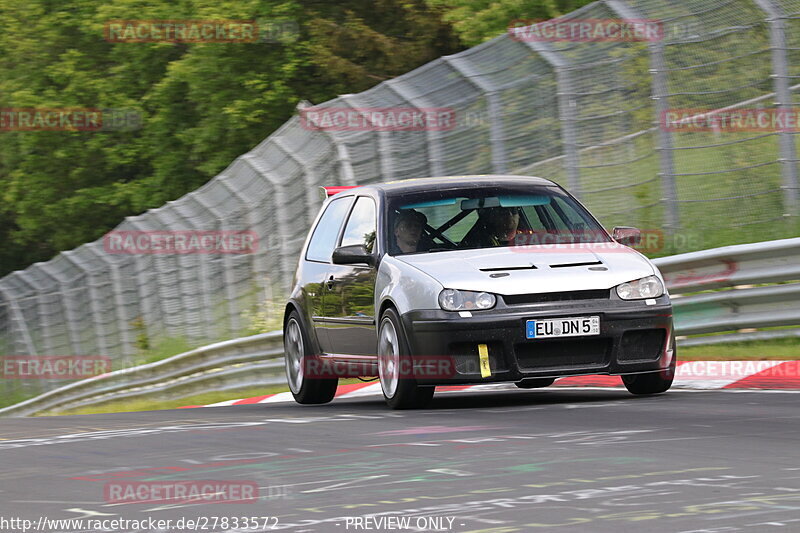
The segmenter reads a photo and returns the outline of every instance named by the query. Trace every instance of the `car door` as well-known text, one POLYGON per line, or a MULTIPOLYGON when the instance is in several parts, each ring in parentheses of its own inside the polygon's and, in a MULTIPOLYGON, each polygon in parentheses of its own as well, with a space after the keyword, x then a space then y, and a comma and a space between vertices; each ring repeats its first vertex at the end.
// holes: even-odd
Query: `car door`
MULTIPOLYGON (((374 301, 374 292, 376 277, 376 268, 367 264, 337 265, 333 264, 328 281, 332 284, 325 296, 326 302, 332 302, 330 308, 326 303, 326 310, 334 314, 326 319, 327 334, 334 353, 354 355, 375 355, 377 347, 374 301)), ((356 200, 343 231, 340 246, 363 245, 370 252, 375 251, 377 218, 375 201, 371 198, 364 196, 356 200)))
POLYGON ((353 196, 331 200, 316 225, 308 246, 303 264, 303 290, 306 300, 306 307, 309 311, 313 328, 322 353, 332 353, 333 349, 327 334, 326 320, 332 313, 331 309, 336 309, 336 303, 330 300, 326 301, 332 270, 331 256, 338 240, 343 222, 353 201, 353 196))

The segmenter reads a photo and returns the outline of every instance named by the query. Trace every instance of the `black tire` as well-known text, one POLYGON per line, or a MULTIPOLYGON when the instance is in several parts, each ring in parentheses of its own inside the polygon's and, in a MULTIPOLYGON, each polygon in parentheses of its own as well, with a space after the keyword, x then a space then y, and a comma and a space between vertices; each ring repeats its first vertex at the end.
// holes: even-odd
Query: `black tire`
POLYGON ((424 407, 430 402, 435 391, 435 386, 419 386, 413 374, 412 360, 408 343, 397 312, 392 308, 388 308, 381 317, 378 330, 378 364, 380 381, 386 403, 391 409, 411 409, 424 407))
POLYGON ((297 311, 292 311, 287 320, 284 330, 284 347, 287 381, 295 401, 301 404, 322 404, 330 402, 334 398, 338 383, 338 378, 323 377, 318 370, 319 365, 315 364, 318 360, 311 349, 311 342, 297 311))
POLYGON ((521 389, 527 389, 542 388, 547 387, 551 385, 555 382, 555 378, 528 378, 515 383, 516 386, 521 389))
POLYGON ((636 395, 648 395, 664 393, 671 388, 674 379, 677 360, 677 353, 675 341, 673 336, 672 345, 673 357, 670 365, 667 369, 650 373, 634 375, 622 376, 623 383, 629 392, 636 395))

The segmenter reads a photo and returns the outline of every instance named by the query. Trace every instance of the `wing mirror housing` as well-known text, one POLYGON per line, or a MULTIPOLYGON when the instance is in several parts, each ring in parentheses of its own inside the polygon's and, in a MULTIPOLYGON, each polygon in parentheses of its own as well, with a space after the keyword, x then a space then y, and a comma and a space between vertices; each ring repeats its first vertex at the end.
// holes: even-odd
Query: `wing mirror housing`
POLYGON ((615 241, 626 246, 633 247, 639 245, 641 241, 641 232, 638 228, 632 227, 621 226, 619 227, 614 227, 612 236, 615 241))
POLYGON ((373 254, 367 251, 366 246, 359 244, 357 245, 342 246, 337 248, 333 251, 332 260, 334 264, 366 264, 370 266, 375 266, 375 258, 373 254))

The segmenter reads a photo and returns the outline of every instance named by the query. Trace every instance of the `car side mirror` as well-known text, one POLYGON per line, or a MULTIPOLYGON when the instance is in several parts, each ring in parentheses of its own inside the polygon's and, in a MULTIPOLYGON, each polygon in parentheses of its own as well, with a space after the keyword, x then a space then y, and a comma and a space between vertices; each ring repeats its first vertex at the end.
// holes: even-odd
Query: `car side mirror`
POLYGON ((357 245, 342 246, 335 249, 332 255, 332 260, 334 264, 360 264, 364 263, 374 267, 375 259, 371 253, 367 251, 364 245, 359 244, 357 245))
POLYGON ((614 227, 612 236, 615 241, 626 246, 633 247, 639 245, 641 241, 641 232, 638 228, 621 226, 622 227, 614 227))

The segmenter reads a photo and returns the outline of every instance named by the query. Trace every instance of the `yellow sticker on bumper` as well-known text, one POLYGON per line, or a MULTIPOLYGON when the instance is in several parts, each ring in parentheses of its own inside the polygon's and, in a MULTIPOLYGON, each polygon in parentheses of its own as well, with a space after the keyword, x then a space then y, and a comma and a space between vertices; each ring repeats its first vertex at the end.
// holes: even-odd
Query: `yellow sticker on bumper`
POLYGON ((491 376, 491 372, 489 359, 488 354, 488 348, 486 344, 479 344, 478 347, 480 366, 481 376, 485 378, 491 376))

